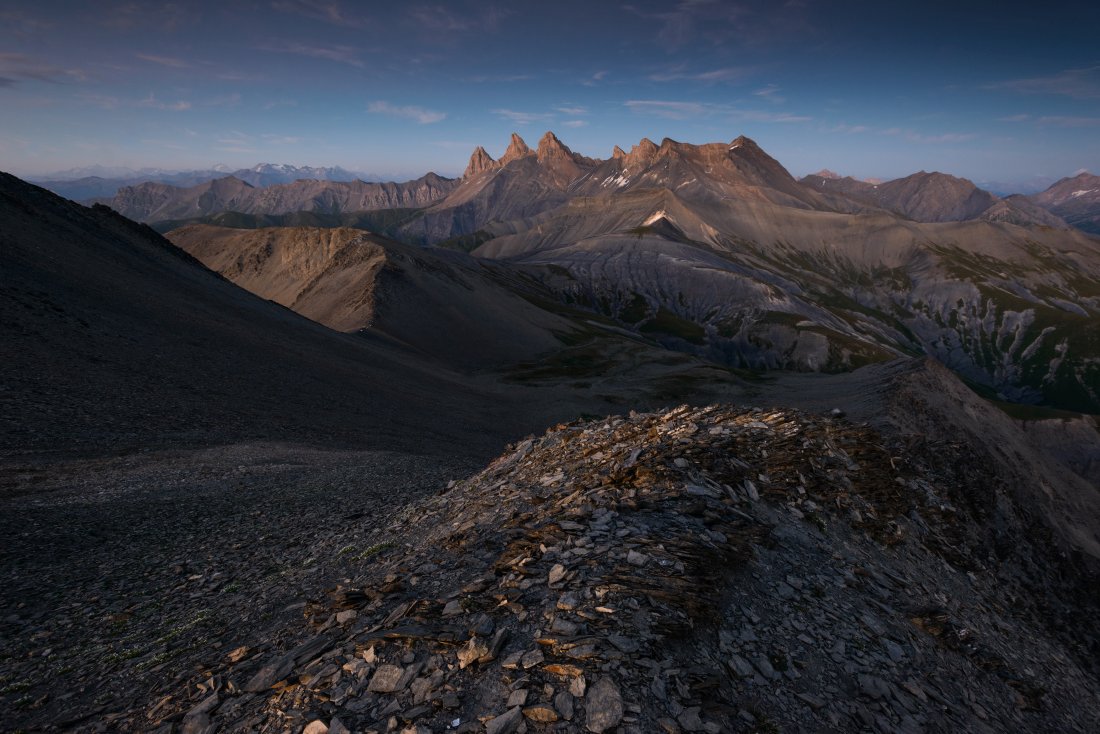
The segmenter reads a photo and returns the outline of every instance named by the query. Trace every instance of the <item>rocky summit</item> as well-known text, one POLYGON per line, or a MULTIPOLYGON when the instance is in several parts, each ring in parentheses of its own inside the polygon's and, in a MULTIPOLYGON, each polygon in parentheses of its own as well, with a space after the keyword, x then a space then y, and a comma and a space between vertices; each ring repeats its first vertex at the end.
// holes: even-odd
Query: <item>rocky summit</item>
MULTIPOLYGON (((993 503, 1009 502, 975 473, 973 450, 946 444, 923 450, 842 417, 711 405, 563 424, 514 445, 479 474, 447 485, 363 536, 350 576, 303 606, 301 620, 262 641, 210 656, 185 685, 164 687, 113 725, 134 731, 487 732, 976 731, 1095 731, 1100 725, 1095 626, 1055 627, 1043 621, 1042 606, 1058 604, 1087 618, 1096 610, 1095 588, 1049 587, 1040 598, 1033 564, 1057 562, 1041 537, 1023 533, 1007 552, 985 544, 993 503)), ((998 511, 1010 516, 1028 509, 1003 505, 998 511)))

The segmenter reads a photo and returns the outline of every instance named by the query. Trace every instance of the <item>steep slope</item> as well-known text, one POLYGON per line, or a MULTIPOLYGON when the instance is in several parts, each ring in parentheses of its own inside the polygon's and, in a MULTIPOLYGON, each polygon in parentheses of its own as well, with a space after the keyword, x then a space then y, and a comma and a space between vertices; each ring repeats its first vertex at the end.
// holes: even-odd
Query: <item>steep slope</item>
POLYGON ((404 245, 360 230, 291 227, 245 230, 192 225, 167 233, 168 239, 238 285, 338 331, 357 331, 369 327, 413 348, 426 356, 462 368, 482 368, 525 360, 563 345, 555 333, 567 339, 577 325, 536 307, 499 283, 488 267, 460 253, 404 245))
POLYGON ((98 200, 127 217, 144 222, 189 219, 226 211, 250 214, 282 214, 305 211, 333 214, 374 210, 418 208, 427 206, 443 198, 456 187, 458 182, 429 173, 418 179, 403 183, 377 183, 306 180, 260 188, 252 186, 232 176, 211 181, 188 188, 179 188, 163 184, 147 183, 120 189, 113 198, 98 200))
POLYGON ((0 293, 5 360, 0 361, 0 442, 6 460, 28 453, 83 454, 163 445, 218 444, 244 440, 285 440, 420 451, 444 451, 460 442, 470 451, 469 436, 492 436, 519 419, 508 396, 476 388, 392 345, 383 337, 341 335, 232 285, 155 233, 104 208, 86 209, 5 174, 0 179, 0 259, 0 293))
POLYGON ((677 184, 678 178, 659 180, 656 189, 628 183, 596 198, 576 198, 558 209, 530 219, 491 226, 475 255, 566 269, 568 277, 548 269, 546 281, 564 295, 612 315, 633 328, 665 334, 664 344, 739 366, 836 370, 901 354, 933 354, 972 381, 990 387, 1007 399, 1029 402, 1043 401, 1093 413, 1100 409, 1097 316, 1100 310, 1100 246, 1075 232, 986 221, 918 223, 873 207, 860 214, 818 210, 766 185, 767 180, 785 181, 763 164, 753 186, 740 174, 740 196, 733 182, 677 184), (726 186, 730 198, 713 194, 726 186))
POLYGON ((1028 198, 1037 205, 1064 219, 1067 223, 1092 234, 1100 234, 1100 176, 1083 172, 1073 177, 1060 180, 1045 190, 1028 198))

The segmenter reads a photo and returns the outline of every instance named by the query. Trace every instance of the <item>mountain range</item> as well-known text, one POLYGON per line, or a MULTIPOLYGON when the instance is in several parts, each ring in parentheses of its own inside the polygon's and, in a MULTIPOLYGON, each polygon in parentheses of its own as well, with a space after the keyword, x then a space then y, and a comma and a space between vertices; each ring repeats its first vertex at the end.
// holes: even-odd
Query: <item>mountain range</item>
POLYGON ((191 187, 216 179, 231 176, 255 186, 262 187, 302 180, 348 181, 373 179, 369 174, 352 172, 339 167, 301 167, 285 164, 260 163, 252 167, 235 170, 221 164, 208 170, 172 171, 157 169, 132 169, 96 166, 53 173, 34 178, 34 182, 66 198, 78 200, 115 196, 121 188, 147 183, 167 184, 180 187, 191 187))
MULTIPOLYGON (((0 729, 115 731, 492 731, 720 731, 747 730, 1016 731, 1094 730, 1099 724, 1100 433, 1092 416, 1005 404, 977 394, 940 363, 889 345, 935 327, 962 338, 999 327, 1030 351, 1027 309, 1064 344, 1062 363, 1072 363, 1093 320, 1096 240, 1076 231, 981 220, 929 224, 797 182, 749 139, 726 145, 643 144, 601 163, 565 154, 553 140, 504 162, 483 156, 434 216, 520 206, 495 179, 526 187, 540 213, 484 225, 474 255, 346 227, 184 225, 164 236, 101 205, 87 208, 4 174, 0 181, 0 495, 0 569, 0 729), (717 314, 745 316, 729 353, 744 361, 835 359, 836 374, 733 370, 710 356, 717 314), (1028 306, 975 327, 959 304, 953 318, 925 325, 918 316, 969 298, 973 288, 994 303, 1011 292, 1028 306), (800 316, 751 321, 751 308, 800 316)), ((1030 364, 1005 335, 977 347, 1003 349, 1001 365, 1030 364)))
MULTIPOLYGON (((433 251, 462 250, 537 284, 541 297, 584 310, 665 347, 733 368, 841 371, 906 355, 933 355, 978 388, 999 399, 1095 412, 1100 410, 1100 244, 1088 235, 1100 190, 1088 173, 1060 182, 1040 196, 999 198, 960 178, 926 172, 879 184, 815 175, 798 180, 748 137, 704 145, 644 140, 603 160, 581 157, 548 132, 532 149, 516 134, 498 161, 478 146, 460 180, 429 175, 402 185, 307 181, 261 188, 230 177, 185 189, 150 183, 124 189, 106 204, 165 232, 193 223, 244 229, 275 226, 358 227, 433 251)), ((240 284, 243 237, 202 242, 201 229, 168 236, 240 284)))

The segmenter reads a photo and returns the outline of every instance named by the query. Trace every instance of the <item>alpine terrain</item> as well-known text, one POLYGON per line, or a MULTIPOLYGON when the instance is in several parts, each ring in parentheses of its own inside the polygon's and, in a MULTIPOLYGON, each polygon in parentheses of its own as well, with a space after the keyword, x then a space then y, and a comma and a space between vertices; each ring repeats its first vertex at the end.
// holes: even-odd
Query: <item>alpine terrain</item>
POLYGON ((926 172, 877 185, 828 175, 797 179, 748 137, 701 145, 643 140, 602 160, 576 154, 550 132, 533 148, 515 134, 499 160, 478 146, 461 179, 429 175, 404 183, 310 180, 268 184, 230 176, 183 187, 144 181, 87 207, 3 173, 0 182, 0 533, 0 729, 18 731, 401 733, 875 731, 880 732, 1100 730, 1100 243, 1087 230, 1088 181, 1078 176, 1032 198, 995 196, 958 177, 926 172))

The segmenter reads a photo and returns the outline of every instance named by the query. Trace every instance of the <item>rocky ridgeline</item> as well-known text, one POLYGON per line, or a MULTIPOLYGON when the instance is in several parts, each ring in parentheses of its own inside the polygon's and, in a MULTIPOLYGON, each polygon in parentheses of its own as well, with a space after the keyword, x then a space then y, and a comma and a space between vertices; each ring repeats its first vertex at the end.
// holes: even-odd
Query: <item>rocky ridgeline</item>
POLYGON ((521 442, 483 471, 398 514, 363 555, 362 574, 305 605, 305 622, 262 649, 243 648, 129 721, 116 720, 112 726, 157 731, 456 732, 586 731, 590 732, 873 731, 1100 731, 1100 684, 1077 655, 1025 610, 1019 586, 967 554, 967 513, 940 477, 915 475, 902 447, 843 418, 711 406, 556 426, 542 437, 521 442))

